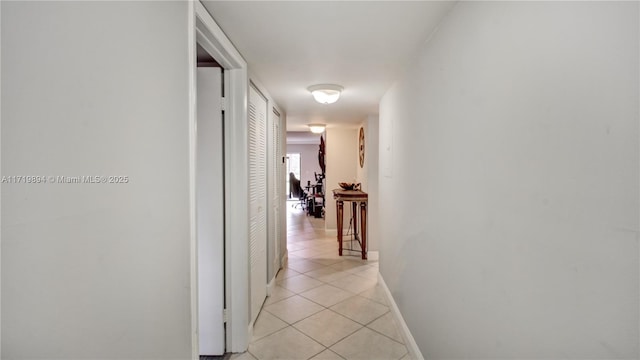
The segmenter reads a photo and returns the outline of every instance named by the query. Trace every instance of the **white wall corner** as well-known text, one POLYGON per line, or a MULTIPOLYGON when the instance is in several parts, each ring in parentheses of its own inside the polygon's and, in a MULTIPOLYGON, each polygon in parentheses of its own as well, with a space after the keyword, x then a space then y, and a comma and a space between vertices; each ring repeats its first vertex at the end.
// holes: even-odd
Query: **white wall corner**
POLYGON ((274 279, 280 269, 282 268, 281 264, 280 259, 277 254, 274 254, 273 265, 274 272, 273 275, 274 279))
POLYGON ((403 338, 409 352, 410 359, 425 360, 407 325, 403 318, 401 313, 396 303, 381 274, 378 272, 378 283, 383 290, 389 303, 392 316, 403 338))
POLYGON ((267 285, 267 297, 270 297, 272 293, 275 286, 277 271, 276 271, 273 277, 269 282, 267 285))
MULTIPOLYGON (((252 339, 253 338, 254 324, 255 326, 254 321, 251 321, 248 327, 247 331, 248 335, 248 339, 252 339)), ((248 350, 248 346, 242 351, 237 351, 238 352, 244 352, 248 350)), ((235 351, 233 351, 233 352, 237 352, 235 351)))
POLYGON ((284 255, 282 256, 281 261, 281 268, 287 267, 288 265, 288 249, 285 249, 284 255))
POLYGON ((379 259, 379 251, 367 251, 367 257, 369 261, 378 261, 379 259))

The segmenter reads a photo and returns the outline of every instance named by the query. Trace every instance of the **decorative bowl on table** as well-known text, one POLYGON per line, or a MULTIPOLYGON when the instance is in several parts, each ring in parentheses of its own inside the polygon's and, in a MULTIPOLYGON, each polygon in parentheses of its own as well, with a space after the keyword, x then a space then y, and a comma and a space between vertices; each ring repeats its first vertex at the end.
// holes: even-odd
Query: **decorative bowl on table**
POLYGON ((353 183, 340 182, 339 185, 343 190, 356 190, 357 186, 357 184, 353 183))

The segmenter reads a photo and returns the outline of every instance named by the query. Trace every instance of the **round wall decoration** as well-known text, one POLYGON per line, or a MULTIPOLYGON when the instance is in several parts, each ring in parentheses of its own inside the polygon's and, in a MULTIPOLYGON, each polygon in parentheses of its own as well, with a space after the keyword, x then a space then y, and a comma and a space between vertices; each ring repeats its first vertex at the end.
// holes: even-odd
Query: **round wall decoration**
POLYGON ((365 154, 365 139, 364 130, 362 126, 359 131, 359 163, 361 168, 363 168, 364 164, 365 154))

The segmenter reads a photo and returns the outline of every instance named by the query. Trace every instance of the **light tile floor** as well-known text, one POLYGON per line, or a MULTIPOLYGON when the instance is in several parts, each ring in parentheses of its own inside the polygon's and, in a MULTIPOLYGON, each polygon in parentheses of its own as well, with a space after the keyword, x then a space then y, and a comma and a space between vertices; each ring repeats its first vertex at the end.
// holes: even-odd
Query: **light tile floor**
POLYGON ((233 355, 230 359, 239 360, 286 359, 290 360, 307 359, 377 359, 382 360, 409 359, 407 349, 391 315, 384 293, 377 283, 378 261, 363 261, 357 252, 340 258, 336 238, 325 234, 323 220, 305 216, 304 211, 292 209, 288 204, 288 266, 280 270, 276 278, 276 285, 271 295, 266 301, 254 327, 254 331, 248 352, 233 355))

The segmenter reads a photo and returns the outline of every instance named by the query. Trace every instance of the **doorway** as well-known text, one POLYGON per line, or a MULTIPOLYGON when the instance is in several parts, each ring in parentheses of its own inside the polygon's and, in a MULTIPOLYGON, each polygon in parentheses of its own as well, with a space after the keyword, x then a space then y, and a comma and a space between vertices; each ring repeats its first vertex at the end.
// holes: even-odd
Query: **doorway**
POLYGON ((198 319, 199 355, 212 356, 225 354, 224 300, 224 265, 225 261, 224 254, 224 122, 221 100, 223 96, 223 70, 205 49, 197 45, 197 70, 196 167, 196 224, 198 275, 198 319))
POLYGON ((325 182, 323 166, 321 166, 321 161, 322 157, 320 153, 324 143, 324 136, 307 132, 301 132, 289 131, 286 136, 287 142, 287 157, 285 178, 289 203, 288 208, 294 207, 299 211, 303 211, 309 216, 321 219, 324 218, 325 182), (292 172, 296 179, 300 180, 300 186, 303 193, 301 202, 291 189, 290 176, 292 172))
POLYGON ((287 200, 293 201, 297 201, 299 199, 291 197, 290 184, 290 174, 293 173, 297 180, 301 180, 301 158, 300 153, 288 153, 286 156, 286 188, 285 190, 288 195, 287 200))
POLYGON ((211 55, 223 70, 222 76, 224 100, 218 99, 224 108, 223 131, 224 227, 223 256, 225 260, 223 266, 224 302, 223 319, 214 326, 223 325, 225 330, 225 338, 224 342, 226 352, 242 352, 246 350, 249 342, 249 333, 247 327, 249 317, 248 276, 248 242, 236 239, 248 239, 248 171, 247 142, 246 135, 248 131, 246 97, 248 90, 247 64, 208 12, 201 2, 188 2, 189 42, 188 54, 191 65, 188 82, 189 86, 189 177, 190 261, 192 358, 197 359, 201 353, 200 348, 198 272, 198 246, 197 195, 198 121, 197 96, 198 92, 197 69, 197 51, 198 44, 211 55))

